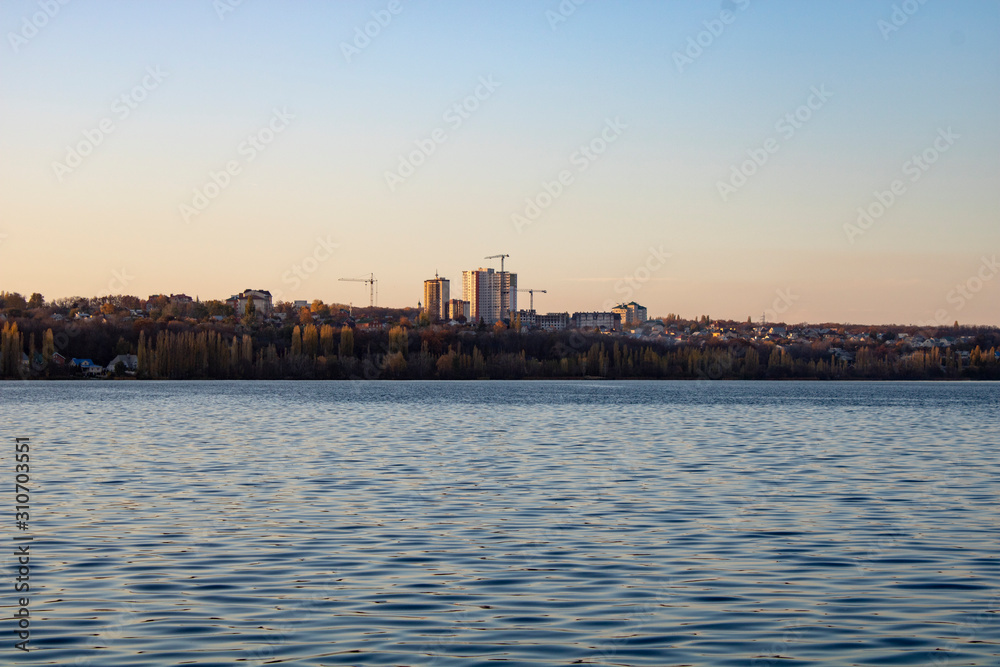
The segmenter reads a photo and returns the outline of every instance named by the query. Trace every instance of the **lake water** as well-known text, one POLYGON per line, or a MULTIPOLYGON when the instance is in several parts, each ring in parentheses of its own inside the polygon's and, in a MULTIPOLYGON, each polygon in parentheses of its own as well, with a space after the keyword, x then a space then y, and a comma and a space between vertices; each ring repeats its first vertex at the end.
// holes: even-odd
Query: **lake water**
POLYGON ((1000 665, 1000 384, 612 382, 572 382, 161 382, 0 383, 5 489, 13 484, 13 437, 31 437, 31 653, 13 651, 13 497, 5 520, 2 664, 91 665, 610 665, 1000 665))

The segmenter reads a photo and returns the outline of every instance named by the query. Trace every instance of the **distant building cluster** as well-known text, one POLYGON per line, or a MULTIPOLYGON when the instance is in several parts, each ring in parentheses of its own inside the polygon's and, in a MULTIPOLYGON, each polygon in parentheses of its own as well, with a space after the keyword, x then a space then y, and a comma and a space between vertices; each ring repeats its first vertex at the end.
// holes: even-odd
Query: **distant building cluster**
MULTIPOLYGON (((424 305, 419 324, 426 324, 428 319, 449 325, 433 334, 466 339, 473 329, 505 322, 514 330, 557 331, 569 329, 612 335, 617 342, 625 339, 655 343, 658 349, 701 350, 739 362, 732 377, 761 377, 765 367, 772 377, 788 377, 794 366, 796 377, 825 377, 823 368, 864 377, 884 378, 965 377, 996 380, 1000 349, 996 332, 977 327, 918 327, 828 326, 742 321, 711 320, 707 315, 689 321, 672 314, 660 320, 648 320, 646 308, 633 301, 602 311, 537 313, 533 307, 535 293, 547 294, 547 290, 519 288, 516 274, 481 268, 463 272, 463 298, 452 298, 449 280, 438 275, 424 282, 424 305), (516 292, 529 292, 529 309, 517 309, 516 292)), ((32 294, 30 301, 17 293, 0 292, 0 325, 5 351, 0 357, 0 375, 39 373, 93 377, 121 377, 142 375, 142 332, 209 331, 219 340, 239 341, 241 353, 254 351, 246 345, 247 336, 258 332, 263 338, 252 340, 259 356, 281 331, 286 339, 290 328, 293 354, 297 344, 318 356, 320 331, 325 358, 334 345, 329 333, 339 328, 375 330, 409 325, 415 315, 411 307, 383 313, 367 313, 356 319, 351 309, 329 307, 320 300, 275 303, 269 290, 247 289, 224 301, 202 301, 184 294, 152 294, 146 300, 130 295, 87 299, 76 297, 46 304, 41 294, 32 294), (75 354, 89 354, 102 341, 111 341, 106 326, 139 335, 139 345, 107 347, 106 365, 75 354), (59 338, 79 325, 88 338, 69 352, 59 338), (30 327, 37 321, 52 322, 41 343, 30 327), (259 328, 246 320, 250 303, 259 328), (28 333, 17 330, 23 321, 28 333)), ((494 341, 517 348, 516 338, 500 335, 494 341)), ((443 377, 453 378, 454 363, 445 365, 443 377)), ((546 376, 560 376, 560 368, 552 367, 546 376)), ((222 356, 231 360, 237 343, 222 356)), ((678 361, 692 375, 694 366, 678 361)), ((477 372, 473 367, 467 377, 478 377, 477 372)))
POLYGON ((611 332, 642 325, 647 319, 647 309, 634 301, 617 306, 610 311, 538 314, 533 308, 518 310, 517 292, 546 292, 542 290, 518 289, 517 273, 480 267, 462 272, 462 298, 450 298, 450 281, 435 273, 435 277, 424 281, 422 310, 432 321, 480 323, 490 325, 500 322, 519 325, 523 328, 535 328, 555 331, 574 328, 611 332))
POLYGON ((184 294, 174 294, 168 295, 158 294, 149 296, 145 308, 148 313, 158 306, 166 304, 186 304, 195 302, 193 298, 184 294))

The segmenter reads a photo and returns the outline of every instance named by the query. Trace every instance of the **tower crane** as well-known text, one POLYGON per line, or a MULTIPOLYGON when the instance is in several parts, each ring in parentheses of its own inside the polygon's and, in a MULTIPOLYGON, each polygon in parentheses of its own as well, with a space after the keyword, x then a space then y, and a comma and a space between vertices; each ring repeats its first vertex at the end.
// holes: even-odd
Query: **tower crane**
POLYGON ((533 302, 533 294, 536 292, 543 293, 547 293, 547 290, 539 289, 520 288, 516 291, 523 292, 528 292, 529 294, 530 310, 534 311, 533 302))
POLYGON ((370 309, 377 301, 377 279, 374 278, 374 274, 372 272, 368 278, 340 278, 339 281, 360 282, 367 284, 370 288, 370 309))
POLYGON ((505 271, 503 267, 504 263, 504 258, 511 256, 508 254, 496 254, 498 255, 486 256, 485 259, 490 259, 499 258, 501 262, 501 272, 505 271))

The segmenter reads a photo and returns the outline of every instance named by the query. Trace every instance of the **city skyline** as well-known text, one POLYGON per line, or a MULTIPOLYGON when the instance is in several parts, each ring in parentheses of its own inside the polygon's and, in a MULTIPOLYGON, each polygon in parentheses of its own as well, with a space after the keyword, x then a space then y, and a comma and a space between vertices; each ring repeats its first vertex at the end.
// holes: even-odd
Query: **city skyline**
POLYGON ((249 285, 271 290, 277 299, 368 304, 368 288, 338 280, 375 274, 383 306, 416 306, 423 282, 436 272, 454 281, 495 253, 509 253, 506 270, 519 275, 518 287, 536 288, 537 312, 605 311, 609 305, 638 300, 651 314, 743 320, 773 309, 787 322, 1000 325, 1000 193, 1000 131, 994 117, 1000 98, 1000 6, 991 2, 762 3, 750 0, 617 6, 569 2, 418 5, 400 1, 288 5, 223 1, 130 4, 9 2, 0 7, 5 46, 0 49, 0 207, 0 289, 57 297, 176 293, 221 300, 249 285))

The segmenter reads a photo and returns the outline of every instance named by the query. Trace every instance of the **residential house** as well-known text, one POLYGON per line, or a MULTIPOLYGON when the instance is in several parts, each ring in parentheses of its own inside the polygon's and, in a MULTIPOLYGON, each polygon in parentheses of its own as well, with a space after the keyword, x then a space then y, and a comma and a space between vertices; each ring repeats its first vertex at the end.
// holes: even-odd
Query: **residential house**
POLYGON ((123 354, 118 355, 108 363, 107 368, 109 372, 114 372, 119 362, 124 365, 124 370, 129 373, 134 373, 137 371, 138 363, 138 359, 137 355, 123 354))
POLYGON ((79 369, 89 375, 98 375, 104 372, 104 368, 100 365, 96 364, 90 359, 76 358, 71 358, 70 365, 79 369))
POLYGON ((248 300, 253 299, 254 304, 257 316, 262 317, 266 317, 271 315, 273 311, 272 296, 270 292, 266 290, 245 289, 242 293, 232 296, 225 302, 232 307, 237 317, 240 317, 244 314, 248 300))

